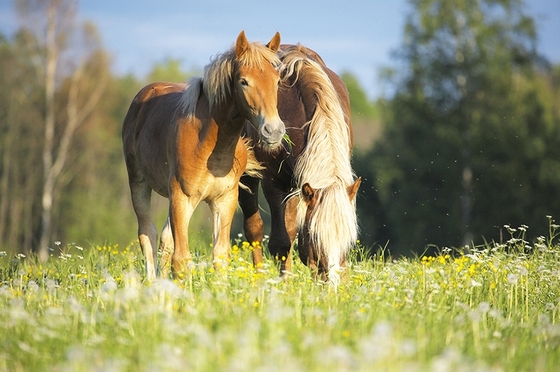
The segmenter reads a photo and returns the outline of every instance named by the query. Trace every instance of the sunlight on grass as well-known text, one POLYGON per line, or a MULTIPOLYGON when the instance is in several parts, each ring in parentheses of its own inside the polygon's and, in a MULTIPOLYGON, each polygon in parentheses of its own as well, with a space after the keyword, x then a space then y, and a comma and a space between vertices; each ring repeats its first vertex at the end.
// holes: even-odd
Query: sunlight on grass
POLYGON ((391 371, 520 370, 549 371, 560 365, 559 285, 560 273, 560 249, 551 243, 556 237, 556 228, 533 244, 524 241, 524 228, 510 229, 511 239, 505 243, 473 248, 461 253, 444 248, 438 256, 392 260, 381 255, 367 257, 362 246, 352 252, 342 283, 338 288, 313 280, 307 268, 296 257, 293 272, 284 280, 278 279, 278 269, 269 258, 258 273, 250 262, 252 245, 237 238, 232 247, 231 262, 222 270, 214 271, 209 250, 197 250, 190 274, 182 281, 158 279, 151 283, 144 282, 143 257, 136 244, 125 247, 101 246, 86 250, 74 245, 67 246, 46 264, 35 263, 22 255, 11 257, 0 253, 0 370, 109 371, 248 371, 358 371, 387 370, 391 371))

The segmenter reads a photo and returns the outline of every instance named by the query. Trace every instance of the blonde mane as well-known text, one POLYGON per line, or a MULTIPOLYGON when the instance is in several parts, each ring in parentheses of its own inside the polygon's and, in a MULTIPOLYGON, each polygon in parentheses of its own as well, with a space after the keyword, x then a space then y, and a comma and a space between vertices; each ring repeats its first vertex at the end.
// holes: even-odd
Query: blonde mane
POLYGON ((279 69, 280 61, 277 55, 267 47, 257 42, 250 42, 247 49, 238 59, 234 48, 227 51, 214 57, 211 61, 204 69, 203 76, 191 79, 188 87, 183 96, 182 105, 183 112, 187 114, 193 114, 196 107, 196 103, 202 91, 203 91, 209 101, 210 111, 214 107, 219 107, 224 104, 231 98, 234 74, 237 67, 246 66, 254 66, 262 70, 266 64, 271 64, 274 68, 279 69))
MULTIPOLYGON (((323 67, 300 51, 295 53, 293 50, 282 56, 283 65, 282 77, 296 76, 304 95, 314 97, 316 101, 313 116, 308 124, 308 134, 307 145, 297 160, 294 171, 298 188, 307 183, 317 191, 319 200, 309 221, 310 239, 322 250, 321 254, 327 256, 329 271, 329 280, 338 282, 341 259, 356 242, 358 231, 355 205, 348 196, 347 187, 353 184, 355 176, 350 164, 351 150, 351 134, 337 93, 323 67)), ((303 227, 306 215, 306 203, 300 198, 297 215, 298 227, 303 227)))

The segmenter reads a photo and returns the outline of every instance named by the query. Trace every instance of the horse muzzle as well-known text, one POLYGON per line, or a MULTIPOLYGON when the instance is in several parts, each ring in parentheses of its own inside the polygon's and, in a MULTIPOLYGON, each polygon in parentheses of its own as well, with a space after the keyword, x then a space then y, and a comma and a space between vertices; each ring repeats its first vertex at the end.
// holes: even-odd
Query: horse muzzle
POLYGON ((284 122, 280 121, 276 123, 264 123, 261 127, 259 133, 262 143, 263 141, 270 150, 277 148, 280 145, 282 140, 285 133, 285 127, 284 122))

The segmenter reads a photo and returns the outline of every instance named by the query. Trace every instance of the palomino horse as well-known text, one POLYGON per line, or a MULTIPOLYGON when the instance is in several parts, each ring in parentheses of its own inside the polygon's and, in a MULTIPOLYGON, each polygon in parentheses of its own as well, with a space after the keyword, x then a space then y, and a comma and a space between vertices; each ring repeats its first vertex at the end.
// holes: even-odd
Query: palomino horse
MULTIPOLYGON (((280 260, 281 274, 291 269, 291 248, 297 232, 299 256, 315 274, 336 284, 340 281, 339 271, 345 263, 347 253, 356 241, 358 232, 355 202, 355 198, 361 179, 356 180, 350 163, 353 144, 348 92, 342 80, 328 68, 317 53, 300 45, 282 45, 278 54, 283 64, 282 71, 283 81, 279 91, 278 108, 289 138, 285 139, 282 146, 275 150, 265 147, 253 128, 246 127, 247 135, 253 140, 256 158, 267 168, 263 171, 262 188, 271 212, 271 232, 268 246, 272 255, 280 260)), ((240 190, 240 202, 244 217, 244 229, 247 240, 261 242, 263 237, 263 225, 258 206, 258 178, 243 176, 242 183, 248 186, 250 191, 240 190)), ((258 267, 262 261, 262 250, 256 248, 253 252, 254 264, 258 267)))
POLYGON ((170 206, 168 219, 162 233, 160 250, 174 249, 171 259, 171 268, 175 277, 181 276, 192 258, 188 245, 188 225, 193 212, 199 203, 204 200, 209 204, 213 217, 213 260, 216 267, 230 256, 230 229, 238 197, 238 182, 247 165, 249 149, 239 135, 248 119, 263 146, 272 150, 280 145, 285 129, 277 110, 277 98, 280 62, 276 54, 280 43, 280 36, 277 32, 267 46, 247 41, 242 31, 238 37, 234 48, 216 57, 205 69, 202 77, 193 79, 188 84, 154 83, 143 88, 134 98, 124 121, 122 132, 123 146, 133 206, 138 220, 139 241, 146 260, 147 279, 156 277, 156 253, 157 230, 151 219, 150 202, 152 190, 169 199, 170 206))

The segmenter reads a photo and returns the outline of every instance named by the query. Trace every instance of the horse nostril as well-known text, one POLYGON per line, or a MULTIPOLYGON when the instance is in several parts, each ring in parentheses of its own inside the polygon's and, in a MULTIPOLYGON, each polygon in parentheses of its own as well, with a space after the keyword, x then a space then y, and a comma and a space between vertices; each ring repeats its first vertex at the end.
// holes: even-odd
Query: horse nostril
POLYGON ((262 135, 266 138, 268 138, 272 135, 273 131, 270 126, 271 125, 266 124, 262 127, 261 131, 262 135))

